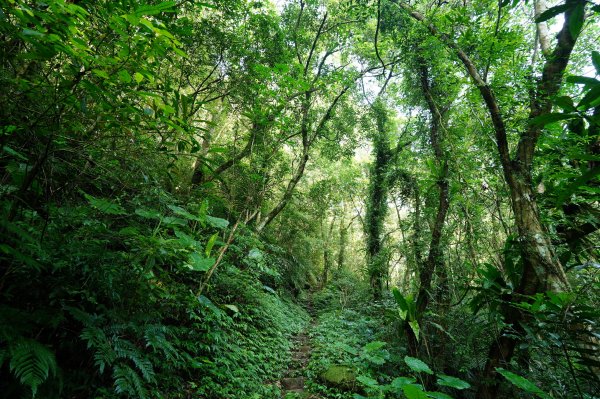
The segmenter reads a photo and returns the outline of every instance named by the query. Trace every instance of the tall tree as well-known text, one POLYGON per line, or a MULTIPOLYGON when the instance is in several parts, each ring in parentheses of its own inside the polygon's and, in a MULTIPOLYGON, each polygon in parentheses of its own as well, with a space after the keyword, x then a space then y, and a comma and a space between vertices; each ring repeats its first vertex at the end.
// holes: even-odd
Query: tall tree
MULTIPOLYGON (((567 0, 563 5, 555 7, 553 16, 564 12, 564 23, 557 36, 557 42, 544 63, 541 78, 531 82, 533 89, 530 94, 528 122, 526 127, 521 129, 515 151, 512 158, 510 153, 507 123, 494 89, 486 80, 487 76, 479 74, 480 69, 464 50, 458 46, 452 38, 428 21, 425 16, 404 2, 396 2, 400 7, 404 9, 415 19, 425 24, 430 34, 441 40, 459 59, 483 99, 489 113, 495 133, 498 154, 506 182, 510 190, 512 207, 518 232, 523 261, 523 271, 514 295, 530 295, 548 290, 559 292, 569 290, 570 286, 562 266, 555 255, 554 249, 545 226, 541 221, 532 180, 532 170, 536 146, 543 130, 535 120, 550 113, 552 109, 552 98, 559 92, 563 75, 584 22, 586 2, 579 0, 567 0)), ((483 398, 494 398, 498 391, 496 382, 488 383, 487 381, 497 375, 495 370, 501 363, 510 360, 514 352, 517 340, 505 330, 492 345, 479 390, 479 396, 483 398)), ((503 312, 509 328, 518 328, 523 318, 523 314, 511 307, 505 307, 503 312)))

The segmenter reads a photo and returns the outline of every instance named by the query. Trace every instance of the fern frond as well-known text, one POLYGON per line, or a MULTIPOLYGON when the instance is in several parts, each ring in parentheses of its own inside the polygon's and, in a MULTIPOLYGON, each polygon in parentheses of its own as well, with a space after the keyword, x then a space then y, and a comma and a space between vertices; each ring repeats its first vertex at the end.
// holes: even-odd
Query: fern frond
POLYGON ((86 327, 96 325, 100 322, 104 321, 104 316, 102 315, 90 314, 78 308, 69 306, 64 306, 63 309, 69 313, 74 319, 82 323, 86 327))
POLYGON ((151 362, 139 348, 129 341, 121 339, 114 341, 114 350, 118 358, 126 359, 132 361, 135 366, 142 374, 145 380, 149 382, 153 382, 155 373, 151 362))
POLYGON ((114 367, 113 377, 115 382, 115 391, 118 393, 122 393, 132 397, 136 397, 142 399, 147 399, 147 392, 139 375, 130 367, 126 365, 118 365, 114 367))
POLYGON ((95 327, 87 327, 82 330, 80 337, 87 342, 88 348, 95 350, 94 355, 94 363, 101 373, 103 373, 106 367, 112 365, 117 358, 117 355, 110 344, 109 340, 102 329, 95 327))
POLYGON ((37 392, 37 388, 50 376, 56 376, 57 365, 54 354, 45 346, 34 340, 28 339, 20 339, 12 344, 9 349, 10 365, 9 363, 10 370, 19 380, 24 385, 28 386, 31 390, 34 398, 37 392))
POLYGON ((150 347, 156 351, 160 351, 165 356, 167 360, 174 361, 180 360, 181 356, 179 353, 167 338, 166 334, 168 331, 167 327, 162 325, 151 325, 146 327, 144 334, 144 336, 146 343, 146 347, 150 347))

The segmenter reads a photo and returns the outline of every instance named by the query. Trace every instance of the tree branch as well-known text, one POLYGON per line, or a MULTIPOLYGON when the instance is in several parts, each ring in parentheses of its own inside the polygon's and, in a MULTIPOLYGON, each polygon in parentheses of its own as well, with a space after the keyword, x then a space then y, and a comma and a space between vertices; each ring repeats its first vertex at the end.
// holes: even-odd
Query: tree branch
POLYGON ((306 62, 304 70, 304 76, 306 76, 308 72, 310 65, 311 60, 315 50, 316 46, 321 35, 324 27, 324 25, 328 17, 327 11, 324 15, 314 39, 308 56, 306 62))
POLYGON ((395 1, 395 4, 408 12, 410 16, 422 23, 433 36, 437 38, 448 47, 453 50, 465 67, 467 72, 474 82, 484 100, 489 113, 491 117, 495 132, 497 145, 504 173, 506 178, 510 180, 511 168, 510 156, 505 123, 493 90, 480 75, 475 65, 465 52, 444 33, 439 31, 434 25, 426 21, 425 17, 421 14, 413 9, 408 5, 404 3, 395 1))
MULTIPOLYGON (((558 92, 561 86, 563 75, 568 63, 577 38, 571 35, 571 23, 578 23, 583 24, 584 16, 584 12, 577 16, 581 19, 573 20, 573 12, 577 5, 581 3, 586 4, 586 0, 566 0, 565 5, 572 5, 565 11, 563 27, 558 35, 558 41, 552 53, 545 63, 541 79, 538 83, 531 106, 529 117, 530 121, 539 116, 551 112, 552 106, 552 99, 558 92)), ((525 170, 530 170, 536 145, 539 138, 542 132, 542 128, 537 125, 530 124, 525 134, 522 134, 517 148, 516 163, 525 170)))
MULTIPOLYGON (((537 34, 541 50, 543 55, 547 58, 551 55, 550 40, 547 23, 545 22, 537 22, 536 25, 537 34)), ((547 10, 547 6, 545 0, 534 0, 534 18, 537 20, 543 12, 547 10)))

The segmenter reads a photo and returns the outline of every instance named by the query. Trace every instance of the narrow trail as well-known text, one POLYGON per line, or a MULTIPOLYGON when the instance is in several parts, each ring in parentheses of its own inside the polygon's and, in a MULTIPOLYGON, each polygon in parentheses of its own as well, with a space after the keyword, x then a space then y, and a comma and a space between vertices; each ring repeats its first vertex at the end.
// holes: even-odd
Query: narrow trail
POLYGON ((321 397, 311 394, 305 390, 306 374, 306 367, 310 359, 312 349, 309 338, 308 332, 316 323, 316 313, 312 305, 312 294, 307 301, 306 309, 311 318, 308 326, 303 331, 293 338, 294 344, 292 351, 292 359, 283 377, 280 382, 282 391, 282 398, 294 398, 298 397, 308 399, 318 399, 321 397))

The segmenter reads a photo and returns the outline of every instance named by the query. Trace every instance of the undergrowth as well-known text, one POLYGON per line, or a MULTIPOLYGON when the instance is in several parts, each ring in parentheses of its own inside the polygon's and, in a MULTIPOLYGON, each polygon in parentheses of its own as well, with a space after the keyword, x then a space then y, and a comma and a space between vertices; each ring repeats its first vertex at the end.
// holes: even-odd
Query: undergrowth
POLYGON ((138 197, 109 199, 83 194, 80 201, 67 203, 52 210, 57 216, 48 224, 35 212, 28 213, 26 221, 4 222, 2 229, 12 233, 2 246, 1 261, 4 266, 0 311, 0 398, 87 398, 91 397, 112 398, 276 398, 280 390, 274 385, 289 354, 289 338, 304 327, 307 317, 285 289, 288 283, 281 265, 285 264, 270 246, 243 229, 205 291, 198 297, 198 290, 207 269, 214 262, 215 252, 227 230, 227 220, 209 215, 207 202, 182 204, 164 192, 156 192, 153 196, 146 192, 143 201, 138 197))

